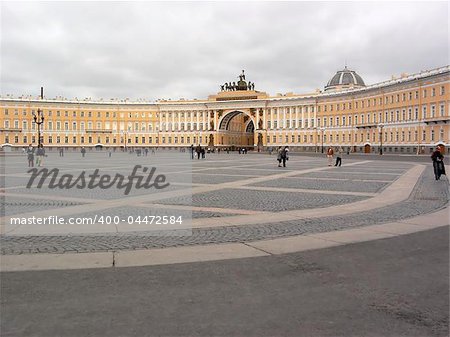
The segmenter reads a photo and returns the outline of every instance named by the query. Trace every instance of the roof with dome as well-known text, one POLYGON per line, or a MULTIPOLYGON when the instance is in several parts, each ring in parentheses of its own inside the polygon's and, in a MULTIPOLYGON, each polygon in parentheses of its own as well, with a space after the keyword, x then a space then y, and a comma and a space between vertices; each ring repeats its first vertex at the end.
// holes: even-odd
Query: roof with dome
POLYGON ((344 69, 339 71, 330 79, 325 87, 325 91, 330 90, 336 89, 354 87, 356 88, 361 87, 365 87, 365 84, 363 80, 360 75, 359 75, 354 71, 348 69, 346 65, 344 69))

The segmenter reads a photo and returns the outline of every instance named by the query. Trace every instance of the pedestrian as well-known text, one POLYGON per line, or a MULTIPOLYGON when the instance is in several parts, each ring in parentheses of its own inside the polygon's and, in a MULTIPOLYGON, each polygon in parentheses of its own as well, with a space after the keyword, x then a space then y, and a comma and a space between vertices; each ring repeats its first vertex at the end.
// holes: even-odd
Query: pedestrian
POLYGON ((194 159, 194 146, 195 145, 191 144, 190 149, 191 155, 191 159, 194 159))
POLYGON ((86 150, 85 147, 82 147, 81 150, 82 157, 85 157, 86 150))
POLYGON ((444 157, 441 151, 440 147, 437 147, 435 151, 432 153, 431 157, 433 164, 433 168, 436 180, 440 180, 440 176, 443 174, 446 175, 444 163, 443 161, 444 157))
POLYGON ((200 159, 201 151, 202 150, 200 144, 196 147, 196 150, 197 157, 198 161, 200 159))
POLYGON ((60 149, 59 153, 60 157, 63 157, 64 155, 64 148, 62 147, 60 147, 60 149))
POLYGON ((112 150, 110 148, 109 153, 109 157, 113 156, 112 155, 112 150))
POLYGON ((148 152, 149 152, 148 148, 145 148, 145 156, 148 156, 148 152))
POLYGON ((278 152, 277 158, 279 165, 278 163, 278 167, 281 167, 281 163, 283 163, 283 167, 286 167, 286 161, 288 157, 288 155, 287 146, 283 147, 279 147, 278 152))
POLYGON ((43 158, 45 155, 45 151, 42 144, 40 144, 37 149, 36 152, 36 164, 39 168, 42 164, 43 158))
POLYGON ((34 167, 34 149, 32 145, 33 144, 29 144, 29 147, 28 147, 26 152, 27 154, 28 163, 28 167, 34 167))
POLYGON ((336 151, 336 161, 334 166, 339 166, 340 168, 342 161, 342 157, 341 159, 342 153, 343 152, 341 147, 338 147, 336 151))
POLYGON ((330 146, 327 151, 328 165, 328 166, 332 166, 334 151, 330 146))
POLYGON ((202 148, 201 151, 202 159, 205 159, 205 152, 206 152, 204 148, 202 148))

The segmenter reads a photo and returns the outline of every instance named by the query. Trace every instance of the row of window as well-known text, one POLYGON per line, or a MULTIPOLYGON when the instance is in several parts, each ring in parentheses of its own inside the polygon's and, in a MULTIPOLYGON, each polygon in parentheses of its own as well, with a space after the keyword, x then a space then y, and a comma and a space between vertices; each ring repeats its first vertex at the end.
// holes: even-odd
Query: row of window
MULTIPOLYGON (((314 143, 314 134, 304 134, 302 135, 267 135, 267 143, 314 143)), ((405 142, 418 141, 418 130, 413 131, 415 132, 409 131, 384 132, 384 142, 405 142)), ((352 134, 338 133, 334 134, 322 134, 316 134, 316 143, 329 142, 343 142, 343 143, 352 141, 352 134)), ((372 133, 354 133, 353 138, 354 142, 362 141, 360 142, 371 141, 373 142, 380 141, 380 135, 377 131, 372 133)), ((430 141, 436 141, 435 136, 435 130, 431 129, 429 132, 429 137, 430 141)), ((440 128, 438 140, 444 141, 444 130, 440 128)), ((426 141, 427 130, 422 130, 422 136, 421 141, 426 141)))
MULTIPOLYGON (((354 115, 353 124, 352 123, 352 116, 338 116, 334 117, 328 116, 320 118, 317 118, 317 127, 349 126, 354 125, 371 123, 392 122, 419 120, 419 108, 415 106, 414 111, 412 108, 404 109, 400 112, 400 110, 392 111, 384 113, 384 120, 382 113, 370 113, 358 115, 354 115)), ((315 119, 306 120, 299 119, 295 125, 296 120, 288 120, 280 121, 274 120, 272 124, 271 120, 267 121, 267 129, 288 128, 306 128, 315 126, 315 119)), ((422 106, 422 119, 441 117, 445 117, 445 105, 441 104, 439 107, 439 115, 436 114, 436 105, 431 105, 430 116, 427 115, 427 106, 422 106)))
MULTIPOLYGON (((171 144, 173 139, 173 144, 190 144, 191 140, 195 143, 203 143, 207 141, 207 136, 198 136, 164 137, 151 137, 139 136, 127 138, 121 137, 119 138, 106 136, 104 140, 106 144, 125 144, 125 140, 129 144, 160 144, 158 140, 161 140, 161 144, 171 144)), ((94 144, 95 139, 97 143, 102 143, 102 137, 84 136, 79 137, 75 136, 42 136, 41 140, 43 144, 78 144, 94 144)), ((30 137, 26 136, 22 136, 22 144, 35 143, 37 138, 34 135, 30 137)), ((13 137, 14 144, 19 144, 20 137, 17 135, 13 137)), ((5 143, 10 143, 10 137, 5 135, 5 143)))
MULTIPOLYGON (((399 103, 400 101, 404 102, 408 100, 411 101, 414 99, 419 99, 419 91, 418 90, 411 92, 393 95, 384 96, 384 104, 390 104, 399 103)), ((354 102, 356 109, 361 108, 369 107, 373 107, 377 106, 377 100, 379 107, 383 105, 383 97, 375 98, 364 100, 354 102)), ((341 110, 352 109, 352 102, 346 103, 339 103, 335 104, 337 111, 341 110)), ((436 88, 430 88, 430 96, 435 98, 436 94, 436 88)), ((440 97, 441 96, 445 95, 445 86, 441 86, 439 90, 440 97)), ((428 93, 428 89, 422 89, 422 97, 427 98, 428 93)), ((333 112, 333 104, 329 104, 329 110, 333 112)), ((325 113, 328 109, 328 105, 323 105, 325 113)), ((320 105, 319 107, 319 113, 320 111, 320 105)))
MULTIPOLYGON (((125 129, 125 123, 109 122, 87 122, 87 130, 111 130, 115 131, 119 130, 122 131, 127 130, 128 132, 147 131, 151 132, 159 129, 158 125, 157 123, 155 128, 152 123, 128 123, 125 129)), ((208 127, 208 123, 161 123, 161 131, 199 131, 203 130, 206 131, 208 127)), ((51 131, 53 130, 78 131, 78 122, 64 122, 56 121, 58 122, 49 121, 44 123, 41 129, 51 131)), ((28 121, 24 121, 14 120, 14 128, 18 129, 21 126, 23 130, 27 130, 30 123, 31 125, 31 129, 35 131, 36 127, 34 121, 28 123, 28 121)), ((86 123, 81 121, 79 131, 86 131, 86 123)), ((4 128, 10 128, 11 126, 10 120, 4 120, 4 128)))
MULTIPOLYGON (((59 110, 55 111, 49 110, 41 110, 41 111, 45 117, 68 117, 70 116, 75 118, 79 116, 80 117, 86 117, 90 118, 94 117, 101 118, 104 116, 106 118, 117 118, 118 115, 121 119, 126 118, 152 118, 153 116, 157 117, 157 112, 127 112, 129 113, 121 112, 102 112, 98 111, 94 113, 90 111, 73 111, 71 112, 67 110, 63 112, 59 110)), ((166 118, 178 117, 185 118, 198 118, 206 119, 208 115, 208 112, 199 112, 193 111, 191 112, 171 113, 162 113, 161 115, 163 119, 166 118)), ((21 114, 24 116, 32 115, 38 112, 33 109, 29 114, 26 109, 23 109, 21 114)), ((13 115, 18 117, 19 113, 19 109, 14 109, 13 115)), ((10 115, 9 108, 4 109, 4 113, 6 116, 10 115)))

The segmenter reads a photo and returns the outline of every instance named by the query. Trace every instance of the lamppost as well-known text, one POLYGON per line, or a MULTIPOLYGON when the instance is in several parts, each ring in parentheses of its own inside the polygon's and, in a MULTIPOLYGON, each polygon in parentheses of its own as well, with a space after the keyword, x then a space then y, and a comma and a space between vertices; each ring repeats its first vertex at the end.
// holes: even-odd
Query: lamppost
POLYGON ((384 125, 383 123, 379 123, 378 125, 379 129, 380 142, 380 146, 379 153, 381 156, 383 153, 383 148, 382 150, 383 144, 383 131, 384 125))
POLYGON ((325 128, 321 127, 320 129, 321 133, 321 153, 324 153, 324 134, 325 128))
MULTIPOLYGON (((40 147, 41 143, 41 135, 40 128, 42 123, 43 125, 44 121, 43 111, 38 108, 37 113, 36 115, 33 111, 34 121, 37 126, 38 134, 38 147, 40 147)), ((43 100, 43 87, 41 87, 41 100, 43 100)))
POLYGON ((127 140, 128 134, 129 133, 125 130, 121 130, 121 134, 123 138, 124 142, 124 149, 126 153, 127 151, 127 146, 128 138, 127 140))

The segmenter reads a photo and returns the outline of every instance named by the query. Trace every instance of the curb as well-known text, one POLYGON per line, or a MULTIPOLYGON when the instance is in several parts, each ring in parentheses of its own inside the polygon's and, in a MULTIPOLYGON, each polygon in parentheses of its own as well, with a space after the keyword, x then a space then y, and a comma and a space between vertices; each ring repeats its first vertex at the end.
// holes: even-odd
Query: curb
POLYGON ((450 225, 450 207, 448 206, 439 211, 396 222, 374 225, 346 230, 302 235, 283 238, 242 243, 234 243, 203 245, 115 252, 77 253, 53 254, 6 255, 0 256, 0 272, 43 270, 61 270, 95 268, 130 267, 160 265, 224 260, 285 254, 338 246, 400 236, 450 225))

